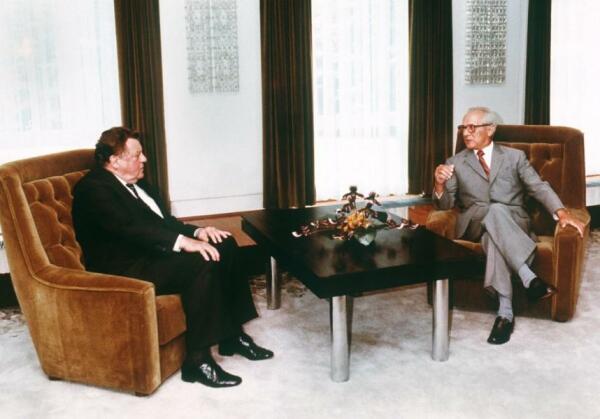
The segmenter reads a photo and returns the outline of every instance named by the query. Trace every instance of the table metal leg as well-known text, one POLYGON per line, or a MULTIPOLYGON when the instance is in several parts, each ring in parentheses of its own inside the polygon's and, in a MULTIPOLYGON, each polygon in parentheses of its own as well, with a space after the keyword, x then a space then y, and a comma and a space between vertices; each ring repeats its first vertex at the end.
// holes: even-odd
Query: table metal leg
POLYGON ((331 348, 331 379, 336 382, 343 382, 349 380, 349 371, 350 349, 352 320, 353 304, 353 297, 349 296, 337 296, 330 299, 331 348))
POLYGON ((275 258, 270 257, 270 261, 267 265, 266 285, 267 303, 267 308, 271 310, 279 309, 281 305, 281 294, 280 273, 275 258))
POLYGON ((446 361, 449 357, 449 279, 439 279, 433 282, 433 326, 432 349, 432 359, 438 361, 446 361))

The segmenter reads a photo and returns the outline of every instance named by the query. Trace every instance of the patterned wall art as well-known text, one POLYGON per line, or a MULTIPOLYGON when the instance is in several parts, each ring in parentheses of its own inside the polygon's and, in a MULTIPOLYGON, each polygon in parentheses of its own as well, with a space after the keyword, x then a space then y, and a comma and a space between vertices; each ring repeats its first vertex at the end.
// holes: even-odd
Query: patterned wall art
POLYGON ((506 0, 467 0, 467 8, 465 66, 465 81, 469 84, 503 84, 506 77, 506 31, 507 25, 506 0))
POLYGON ((189 90, 191 94, 210 93, 226 93, 239 91, 239 65, 237 23, 237 0, 186 0, 185 7, 189 90))

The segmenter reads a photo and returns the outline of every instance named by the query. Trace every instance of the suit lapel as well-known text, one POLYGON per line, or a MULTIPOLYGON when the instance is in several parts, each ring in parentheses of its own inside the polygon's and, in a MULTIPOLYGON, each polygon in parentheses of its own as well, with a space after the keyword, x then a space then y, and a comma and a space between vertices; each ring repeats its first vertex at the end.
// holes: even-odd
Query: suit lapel
POLYGON ((466 154, 464 158, 464 160, 465 164, 471 167, 476 173, 487 181, 488 179, 479 161, 472 150, 470 150, 466 149, 466 154))
POLYGON ((491 184, 495 179, 501 168, 504 163, 505 158, 505 154, 501 147, 494 142, 493 151, 492 165, 490 171, 489 183, 491 184))

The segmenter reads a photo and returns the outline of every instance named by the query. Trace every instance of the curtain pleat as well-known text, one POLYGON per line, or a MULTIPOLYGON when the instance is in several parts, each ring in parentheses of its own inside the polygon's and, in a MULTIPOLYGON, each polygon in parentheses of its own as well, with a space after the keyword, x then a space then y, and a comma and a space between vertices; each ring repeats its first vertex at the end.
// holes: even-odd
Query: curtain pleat
POLYGON ((313 109, 312 86, 311 39, 311 0, 260 0, 261 26, 263 118, 263 190, 265 208, 278 208, 301 207, 315 203, 313 109))
POLYGON ((452 154, 453 130, 453 71, 452 48, 452 0, 409 0, 409 19, 410 89, 408 153, 410 157, 408 166, 409 182, 409 193, 431 193, 433 182, 433 172, 436 165, 441 163, 452 154))
POLYGON ((550 121, 550 63, 551 41, 551 0, 530 0, 528 14, 527 47, 526 79, 525 96, 525 107, 524 124, 548 125, 550 121))
POLYGON ((144 150, 148 160, 145 166, 145 178, 158 189, 166 205, 170 204, 168 190, 168 178, 164 114, 159 5, 158 0, 114 0, 120 85, 122 122, 126 126, 141 132, 144 150))

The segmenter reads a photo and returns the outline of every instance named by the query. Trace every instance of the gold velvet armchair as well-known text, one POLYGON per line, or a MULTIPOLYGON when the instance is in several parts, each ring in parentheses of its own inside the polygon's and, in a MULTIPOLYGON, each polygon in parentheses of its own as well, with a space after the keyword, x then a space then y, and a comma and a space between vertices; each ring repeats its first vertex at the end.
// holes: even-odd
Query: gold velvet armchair
POLYGON ((93 150, 77 150, 14 162, 0 166, 0 221, 5 241, 11 277, 22 310, 26 318, 31 336, 43 371, 49 378, 75 381, 132 392, 141 395, 150 394, 168 377, 179 369, 185 356, 185 318, 179 295, 155 296, 154 284, 131 278, 87 272, 82 264, 82 251, 75 238, 71 217, 72 187, 94 165, 93 150))
MULTIPOLYGON (((557 287, 558 291, 552 298, 533 303, 527 301, 524 290, 519 281, 514 281, 514 302, 516 314, 550 318, 557 321, 567 321, 573 317, 578 299, 584 254, 589 232, 590 215, 586 208, 586 195, 583 133, 573 128, 553 126, 513 125, 499 125, 493 140, 505 145, 523 150, 533 166, 544 180, 548 181, 569 211, 586 225, 584 238, 580 237, 573 227, 561 228, 547 211, 532 199, 528 204, 532 228, 538 239, 536 255, 532 268, 540 278, 557 287)), ((458 307, 479 310, 496 310, 496 303, 483 289, 481 281, 470 279, 458 279, 453 282, 453 304, 458 307)), ((455 233, 456 210, 442 211, 436 210, 429 213, 426 224, 428 229, 452 239, 456 239, 455 233)), ((483 254, 480 244, 462 240, 456 241, 483 254)), ((460 132, 457 139, 456 153, 465 147, 460 132)))

